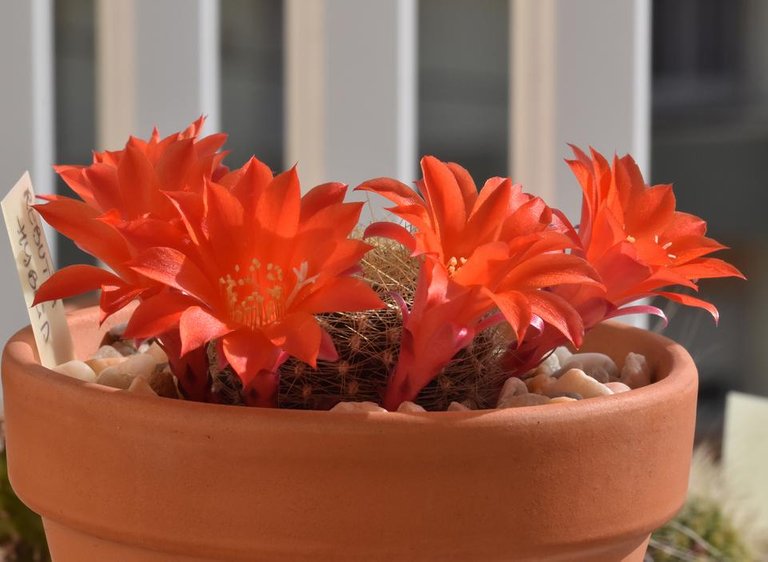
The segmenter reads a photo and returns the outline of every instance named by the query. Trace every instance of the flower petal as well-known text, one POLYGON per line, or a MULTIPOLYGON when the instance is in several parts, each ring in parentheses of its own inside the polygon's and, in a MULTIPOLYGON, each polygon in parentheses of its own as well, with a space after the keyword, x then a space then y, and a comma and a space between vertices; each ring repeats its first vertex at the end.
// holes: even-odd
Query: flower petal
POLYGON ((389 178, 375 178, 366 181, 355 187, 354 191, 369 191, 380 195, 395 203, 398 206, 424 206, 424 201, 413 189, 399 181, 389 178))
POLYGON ((490 295, 496 305, 510 326, 515 335, 518 343, 522 342, 532 318, 532 313, 530 304, 526 296, 516 291, 511 291, 504 293, 496 293, 490 295))
POLYGON ((532 308, 532 312, 540 317, 570 340, 577 348, 581 346, 584 334, 583 322, 580 315, 566 300, 556 294, 544 291, 531 291, 526 293, 532 308))
POLYGON ((134 311, 125 330, 125 337, 129 338, 142 339, 161 336, 177 327, 182 314, 186 308, 195 304, 194 299, 174 291, 163 291, 163 292, 143 300, 134 311))
POLYGON ((242 329, 230 333, 222 337, 222 350, 227 361, 245 384, 249 384, 262 371, 274 371, 281 351, 261 332, 242 329))
POLYGON ((183 253, 172 248, 164 247, 155 247, 145 251, 130 264, 131 269, 148 278, 187 293, 197 298, 203 303, 212 304, 217 301, 218 293, 212 289, 211 283, 196 265, 183 253))
POLYGON ((313 188, 302 197, 300 217, 301 222, 306 221, 322 209, 329 206, 342 203, 346 194, 347 188, 346 184, 335 182, 324 183, 313 188))
POLYGON ((69 297, 98 289, 105 284, 123 285, 123 281, 116 275, 104 269, 89 265, 71 265, 57 271, 37 289, 32 306, 45 302, 69 297))
POLYGON ((443 162, 431 156, 424 156, 421 161, 421 165, 424 176, 424 197, 427 202, 434 226, 442 240, 444 249, 455 247, 466 222, 469 210, 465 206, 461 190, 453 173, 443 162))
POLYGON ((719 314, 717 308, 709 302, 684 294, 669 292, 660 292, 655 293, 659 296, 686 306, 701 308, 709 312, 714 319, 716 324, 719 322, 719 314))
POLYGON ((198 306, 189 306, 181 313, 179 324, 179 331, 181 339, 181 354, 185 355, 192 350, 215 340, 235 330, 221 321, 209 312, 198 306))
POLYGON ((369 225, 364 232, 363 238, 376 237, 380 237, 392 240, 402 245, 412 253, 416 250, 416 241, 412 233, 404 227, 398 224, 390 222, 377 222, 369 225))
POLYGON ((34 207, 47 222, 60 233, 74 241, 82 249, 88 253, 100 259, 114 269, 118 270, 121 264, 132 256, 123 237, 110 225, 98 220, 99 212, 82 202, 66 198, 61 198, 49 202, 44 205, 34 205, 34 207))
POLYGON ((301 310, 312 314, 326 312, 349 312, 365 310, 372 310, 384 308, 384 304, 373 289, 365 282, 359 279, 350 277, 335 277, 297 303, 296 307, 301 310))
POLYGON ((322 331, 315 317, 310 314, 301 312, 288 315, 279 322, 269 327, 265 332, 275 346, 281 349, 290 355, 316 368, 318 355, 322 341, 322 331))

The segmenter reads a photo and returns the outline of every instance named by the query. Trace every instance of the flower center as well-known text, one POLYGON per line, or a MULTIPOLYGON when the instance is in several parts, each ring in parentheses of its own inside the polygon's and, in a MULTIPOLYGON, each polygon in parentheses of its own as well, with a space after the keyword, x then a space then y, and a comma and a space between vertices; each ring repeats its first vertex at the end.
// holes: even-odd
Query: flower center
POLYGON ((281 266, 272 263, 262 264, 257 258, 253 258, 245 271, 240 265, 235 265, 233 272, 219 278, 220 289, 225 299, 230 319, 254 329, 280 321, 286 314, 291 304, 301 289, 315 281, 317 277, 307 278, 308 263, 303 261, 299 268, 294 268, 295 284, 287 279, 281 266))
MULTIPOLYGON (((660 238, 658 234, 656 234, 653 239, 655 244, 661 247, 662 250, 668 250, 672 245, 671 241, 661 244, 660 238)), ((626 235, 626 241, 633 244, 637 242, 637 239, 631 235, 626 235)), ((677 259, 677 255, 667 252, 667 257, 669 260, 673 260, 677 259)))
POLYGON ((451 277, 467 262, 467 258, 463 257, 456 258, 458 257, 453 256, 448 260, 447 267, 448 272, 451 277))

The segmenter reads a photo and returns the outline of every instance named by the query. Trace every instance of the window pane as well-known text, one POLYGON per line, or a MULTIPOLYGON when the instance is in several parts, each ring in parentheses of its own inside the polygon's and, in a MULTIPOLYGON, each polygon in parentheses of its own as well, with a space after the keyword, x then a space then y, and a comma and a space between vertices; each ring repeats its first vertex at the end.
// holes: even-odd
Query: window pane
MULTIPOLYGON (((89 164, 95 143, 95 70, 94 29, 94 0, 57 0, 53 4, 54 8, 55 74, 55 162, 63 164, 89 164)), ((59 268, 76 263, 94 263, 93 259, 81 251, 68 239, 62 236, 56 236, 57 264, 59 268)), ((57 193, 72 196, 72 192, 61 180, 57 179, 57 193)))
POLYGON ((764 30, 768 22, 768 4, 745 0, 655 0, 653 25, 652 175, 656 183, 674 182, 679 208, 707 219, 710 235, 734 249, 722 254, 746 273, 750 281, 722 280, 701 283, 703 295, 720 309, 722 319, 718 328, 707 314, 696 310, 676 310, 666 333, 686 346, 696 360, 701 378, 700 431, 717 435, 721 428, 724 393, 732 388, 768 396, 768 351, 764 321, 768 307, 768 221, 764 218, 768 203, 765 181, 768 175, 768 58, 764 30))
POLYGON ((492 176, 508 174, 508 67, 509 61, 508 0, 456 0, 449 2, 438 0, 420 0, 418 29, 419 45, 418 63, 419 73, 419 154, 432 154, 444 160, 456 161, 468 168, 477 182, 492 176))
POLYGON ((222 0, 221 5, 221 100, 222 130, 229 134, 228 149, 232 151, 226 160, 231 167, 241 166, 252 154, 276 170, 283 170, 283 41, 282 37, 283 21, 282 1, 278 0, 222 0))

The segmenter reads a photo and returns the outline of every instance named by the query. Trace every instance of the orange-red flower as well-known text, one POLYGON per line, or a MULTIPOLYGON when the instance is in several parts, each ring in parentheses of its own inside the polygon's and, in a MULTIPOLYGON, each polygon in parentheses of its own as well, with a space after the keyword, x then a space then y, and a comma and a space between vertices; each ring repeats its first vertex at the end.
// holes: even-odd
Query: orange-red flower
POLYGON ((70 266, 56 273, 41 287, 36 296, 38 302, 66 297, 92 290, 102 288, 101 306, 103 318, 114 312, 138 296, 157 289, 156 284, 136 274, 125 265, 142 250, 157 245, 181 247, 185 244, 186 233, 166 192, 200 192, 205 180, 222 178, 228 170, 220 163, 225 154, 219 151, 226 138, 222 133, 198 139, 204 120, 202 116, 185 130, 161 139, 156 128, 148 141, 131 137, 123 150, 95 152, 90 166, 56 166, 56 171, 81 200, 59 196, 47 196, 48 204, 35 206, 45 220, 61 233, 71 239, 82 249, 108 265, 116 274, 110 274, 97 267, 82 265, 70 266))
POLYGON ((583 190, 582 214, 578 232, 582 247, 579 251, 598 272, 606 290, 605 297, 613 308, 607 315, 614 315, 625 305, 642 297, 660 296, 679 303, 706 309, 717 321, 718 311, 712 304, 688 295, 662 289, 675 284, 698 291, 697 279, 719 277, 744 277, 735 267, 721 260, 707 255, 726 247, 705 236, 706 224, 701 218, 675 210, 676 203, 671 185, 647 186, 638 167, 630 156, 615 157, 612 166, 599 152, 592 150, 590 157, 576 147, 572 147, 576 159, 567 161, 583 190))
POLYGON ((324 312, 365 310, 384 306, 373 290, 363 281, 351 275, 370 246, 360 241, 347 238, 358 222, 362 203, 342 203, 347 188, 340 184, 320 185, 301 198, 299 182, 294 168, 273 178, 267 167, 253 159, 229 187, 212 182, 200 193, 175 194, 172 198, 185 225, 190 242, 188 248, 154 247, 140 254, 130 265, 134 271, 171 289, 144 300, 132 315, 126 333, 129 337, 148 337, 178 328, 182 356, 215 341, 222 356, 242 380, 250 404, 274 405, 277 389, 276 367, 289 355, 314 366, 318 358, 335 359, 334 344, 313 315, 324 312))
POLYGON ((564 285, 581 284, 596 285, 595 274, 582 258, 565 253, 575 242, 555 227, 561 221, 541 199, 525 194, 507 178, 490 178, 479 193, 468 171, 454 163, 446 164, 430 156, 421 160, 424 179, 418 183, 422 196, 400 182, 386 178, 365 181, 358 189, 376 192, 394 202, 396 206, 388 210, 413 225, 415 233, 393 223, 376 223, 368 228, 366 236, 384 236, 399 241, 423 260, 412 309, 404 312, 404 328, 399 359, 386 390, 385 405, 394 409, 401 401, 414 399, 419 392, 477 332, 501 320, 508 321, 520 346, 529 336, 548 326, 579 346, 583 335, 582 318, 567 301, 548 289, 564 285))
POLYGON ((422 389, 448 364, 457 352, 467 346, 479 332, 501 321, 501 315, 488 316, 489 300, 483 296, 479 287, 466 288, 450 282, 447 271, 433 260, 424 260, 420 267, 413 304, 409 311, 402 301, 403 326, 398 359, 387 385, 383 399, 384 408, 394 411, 404 400, 414 400, 422 389))
POLYGON ((521 186, 515 185, 507 178, 490 178, 479 192, 469 173, 456 163, 445 163, 427 155, 421 162, 424 178, 418 185, 423 196, 398 181, 386 178, 369 180, 357 188, 378 193, 396 204, 389 210, 412 225, 415 233, 393 223, 376 223, 368 228, 366 236, 385 236, 401 242, 414 253, 435 261, 445 269, 452 282, 466 288, 477 287, 490 306, 498 308, 512 328, 519 342, 523 340, 529 326, 537 317, 556 328, 577 345, 582 341, 583 329, 580 317, 569 303, 552 292, 540 290, 566 284, 596 284, 594 272, 583 259, 565 253, 575 242, 552 226, 560 220, 540 198, 523 193, 521 186))

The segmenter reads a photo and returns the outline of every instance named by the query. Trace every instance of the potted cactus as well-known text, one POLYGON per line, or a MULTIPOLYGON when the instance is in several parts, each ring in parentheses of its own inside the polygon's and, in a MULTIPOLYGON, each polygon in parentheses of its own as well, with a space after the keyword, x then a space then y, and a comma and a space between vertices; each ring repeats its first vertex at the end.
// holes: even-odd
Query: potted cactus
POLYGON ((56 170, 80 198, 53 197, 35 208, 55 228, 110 267, 77 265, 62 269, 36 291, 36 303, 100 289, 99 306, 72 314, 70 320, 77 358, 52 370, 37 365, 30 333, 22 331, 5 347, 3 366, 10 479, 22 500, 43 516, 53 560, 153 560, 454 559, 641 560, 651 531, 670 518, 683 503, 691 454, 696 392, 696 369, 683 349, 658 335, 602 321, 635 312, 664 313, 636 300, 655 295, 717 313, 711 304, 667 287, 697 289, 696 278, 742 275, 709 254, 724 247, 705 236, 705 222, 676 210, 671 186, 647 186, 631 157, 607 159, 575 149, 570 164, 585 195, 579 227, 507 178, 491 178, 479 189, 463 167, 425 156, 417 191, 391 178, 371 179, 356 188, 386 196, 400 222, 374 223, 355 236, 362 204, 345 202, 345 184, 321 184, 302 195, 296 168, 276 175, 255 157, 234 171, 223 166, 223 134, 200 138, 200 121, 167 138, 130 139, 122 151, 97 153, 90 167, 62 166, 56 170))

